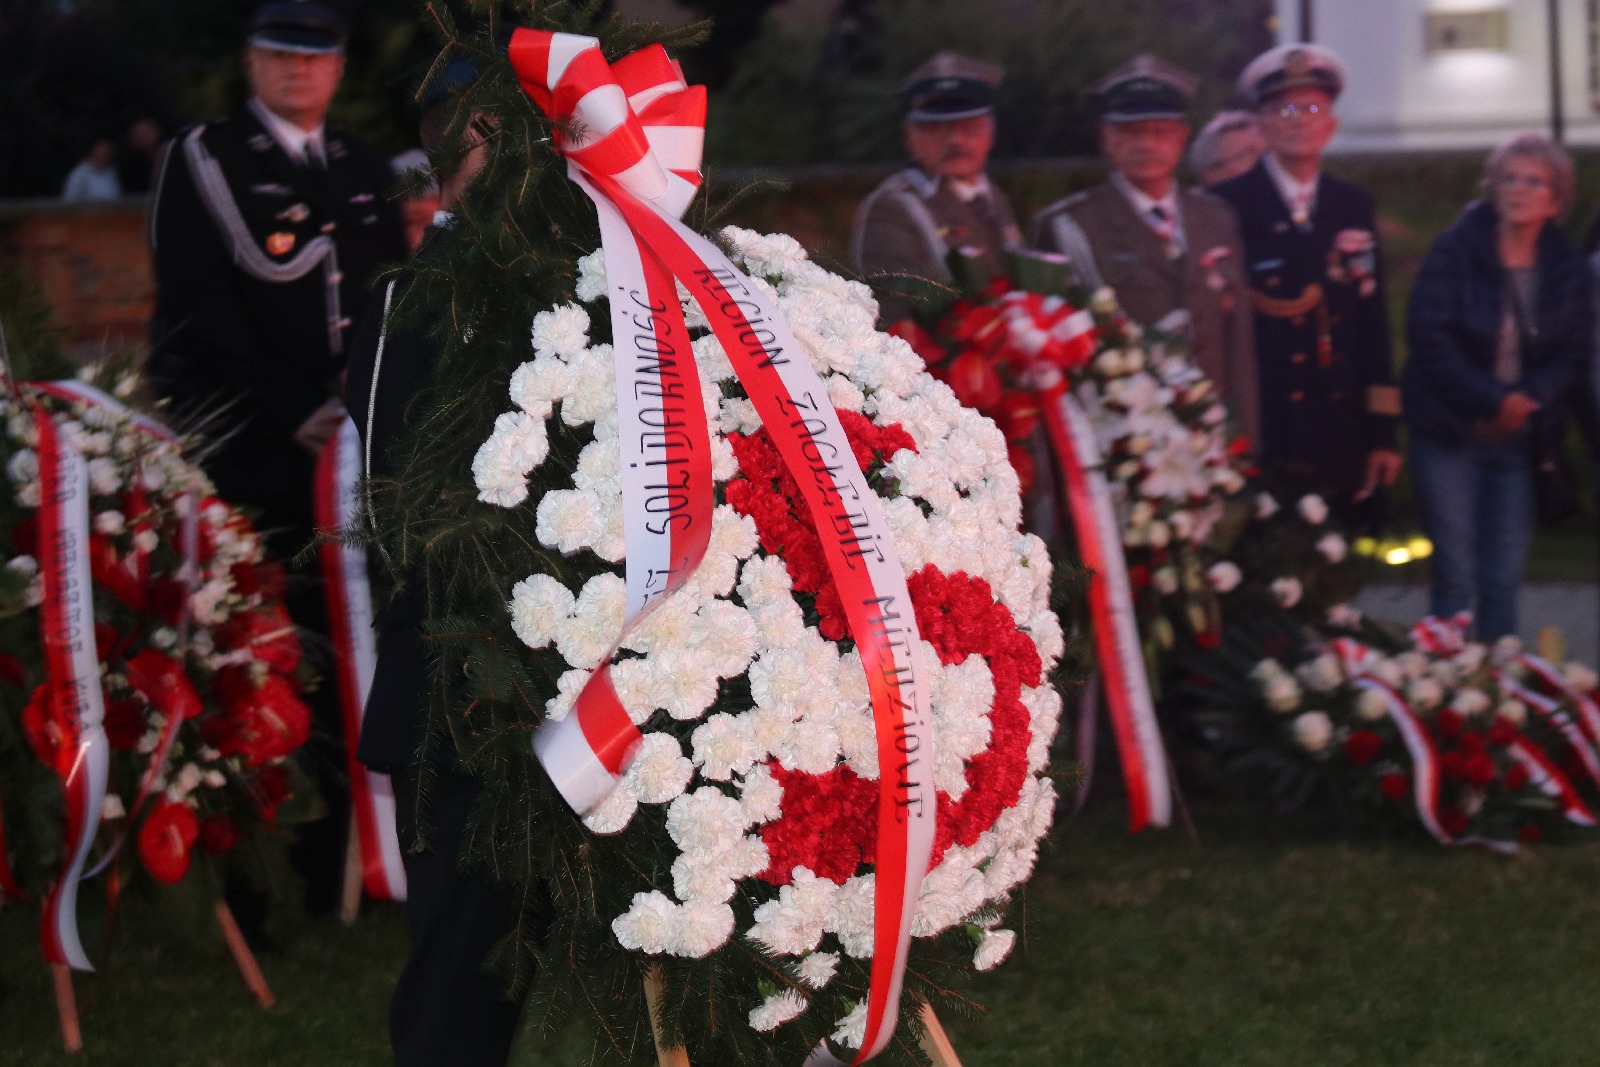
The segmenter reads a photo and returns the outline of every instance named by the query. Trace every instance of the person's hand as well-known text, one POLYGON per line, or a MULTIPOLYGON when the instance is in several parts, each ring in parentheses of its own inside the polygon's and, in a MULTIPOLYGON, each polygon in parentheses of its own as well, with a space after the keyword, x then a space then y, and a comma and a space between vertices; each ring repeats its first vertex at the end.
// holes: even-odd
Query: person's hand
POLYGON ((293 436, 294 441, 313 455, 318 455, 348 415, 344 406, 338 398, 330 398, 307 418, 295 432, 293 436))
POLYGON ((1523 429, 1532 413, 1539 409, 1539 403, 1526 395, 1513 391, 1503 399, 1499 410, 1490 424, 1494 431, 1503 436, 1515 433, 1523 429))
POLYGON ((1390 449, 1379 449, 1369 452, 1365 482, 1362 489, 1355 495, 1357 501, 1367 499, 1378 487, 1391 487, 1395 482, 1401 467, 1401 457, 1397 450, 1390 449))

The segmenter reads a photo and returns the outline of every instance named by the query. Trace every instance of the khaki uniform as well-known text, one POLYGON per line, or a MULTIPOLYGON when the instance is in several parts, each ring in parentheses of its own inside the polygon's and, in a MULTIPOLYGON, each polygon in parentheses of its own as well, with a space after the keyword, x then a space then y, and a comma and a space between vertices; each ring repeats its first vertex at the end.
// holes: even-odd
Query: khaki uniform
POLYGON ((1251 442, 1260 442, 1261 420, 1249 285, 1237 218, 1229 204, 1201 190, 1178 191, 1177 200, 1184 247, 1170 247, 1138 214, 1126 195, 1109 182, 1055 203, 1034 216, 1030 246, 1069 257, 1082 282, 1093 289, 1103 284, 1115 290, 1120 305, 1133 320, 1145 326, 1157 325, 1177 311, 1187 311, 1193 361, 1216 385, 1251 442))
MULTIPOLYGON (((961 200, 948 183, 912 167, 890 176, 870 194, 857 211, 852 238, 852 260, 863 275, 907 275, 946 283, 951 278, 945 259, 953 248, 977 253, 993 277, 1005 273, 1005 251, 1021 246, 1021 235, 1008 199, 993 185, 970 202, 961 200)), ((890 298, 880 302, 880 320, 890 323, 909 317, 904 302, 890 298)))

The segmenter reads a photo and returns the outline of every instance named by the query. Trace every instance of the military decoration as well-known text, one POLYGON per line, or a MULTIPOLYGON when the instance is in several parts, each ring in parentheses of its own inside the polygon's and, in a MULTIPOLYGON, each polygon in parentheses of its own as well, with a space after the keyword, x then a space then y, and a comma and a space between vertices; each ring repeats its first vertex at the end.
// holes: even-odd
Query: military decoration
POLYGON ((295 234, 289 232, 279 231, 271 234, 266 238, 265 247, 269 255, 280 256, 288 254, 294 247, 296 240, 295 234))
POLYGON ((1335 283, 1356 285, 1361 297, 1370 297, 1376 290, 1376 238, 1370 230, 1357 228, 1341 230, 1336 235, 1329 255, 1328 278, 1335 283))

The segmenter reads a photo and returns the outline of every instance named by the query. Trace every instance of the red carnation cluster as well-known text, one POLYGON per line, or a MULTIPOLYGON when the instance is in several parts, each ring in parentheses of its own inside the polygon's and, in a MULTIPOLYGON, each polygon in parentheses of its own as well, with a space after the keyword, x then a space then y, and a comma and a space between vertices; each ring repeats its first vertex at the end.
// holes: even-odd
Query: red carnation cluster
MULTIPOLYGON (((849 635, 845 614, 826 562, 813 519, 801 493, 798 481, 784 464, 764 427, 752 435, 729 436, 742 475, 726 484, 726 501, 740 514, 754 518, 763 550, 783 559, 796 592, 815 595, 819 632, 831 641, 843 640, 849 635)), ((917 450, 914 439, 898 424, 879 427, 861 414, 841 409, 838 414, 858 465, 868 474, 901 449, 917 450)))
MULTIPOLYGON (((1027 753, 1031 738, 1029 715, 1020 698, 1022 687, 1040 684, 1043 664, 1031 639, 1019 629, 1006 607, 996 602, 988 582, 963 573, 948 576, 930 566, 909 577, 908 586, 922 637, 937 649, 943 664, 959 664, 970 655, 982 656, 990 667, 996 691, 990 713, 990 747, 970 760, 965 770, 968 789, 958 802, 939 792, 937 825, 932 862, 935 866, 952 844, 969 846, 1017 800, 1027 775, 1027 753)), ((843 765, 824 775, 811 775, 772 766, 774 777, 784 789, 783 816, 761 829, 771 862, 761 877, 774 884, 787 884, 798 865, 839 884, 875 859, 878 786, 843 765)))

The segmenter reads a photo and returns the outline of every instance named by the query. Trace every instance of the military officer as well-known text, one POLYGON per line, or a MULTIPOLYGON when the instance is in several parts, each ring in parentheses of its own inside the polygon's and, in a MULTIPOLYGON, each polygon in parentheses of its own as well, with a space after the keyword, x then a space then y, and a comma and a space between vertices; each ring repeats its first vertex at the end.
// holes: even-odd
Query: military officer
MULTIPOLYGON (((978 255, 994 276, 1004 271, 1004 251, 1021 245, 1021 236, 1007 197, 986 177, 985 169, 994 138, 994 97, 1003 72, 997 67, 950 52, 940 52, 910 74, 903 87, 905 115, 902 131, 913 165, 887 178, 864 200, 855 217, 851 251, 854 264, 865 275, 901 275, 946 282, 951 278, 945 259, 953 248, 978 255)), ((887 324, 907 317, 905 302, 888 297, 880 303, 880 317, 887 324)))
POLYGON ((1373 201, 1363 189, 1322 172, 1322 154, 1338 125, 1333 106, 1347 79, 1345 66, 1333 52, 1315 45, 1295 44, 1272 49, 1251 62, 1240 77, 1239 91, 1256 111, 1269 149, 1253 169, 1213 188, 1239 215, 1252 291, 1262 410, 1263 461, 1312 475, 1332 491, 1360 501, 1393 482, 1401 462, 1395 447, 1400 394, 1393 382, 1389 326, 1373 201))
MULTIPOLYGON (((313 458, 345 416, 336 392, 352 323, 367 304, 369 282, 378 264, 407 254, 398 211, 385 195, 395 181, 384 157, 323 121, 342 74, 346 24, 335 10, 309 0, 275 0, 254 11, 243 56, 251 97, 242 113, 183 131, 164 148, 154 187, 150 231, 158 290, 148 374, 181 420, 198 425, 211 444, 203 462, 223 498, 253 511, 273 553, 288 560, 313 539, 313 458)), ((318 855, 299 864, 310 885, 308 902, 316 910, 336 904, 344 824, 336 817, 304 835, 318 855)), ((320 586, 310 576, 298 577, 287 603, 297 625, 325 633, 320 586)), ((340 736, 332 685, 312 695, 321 740, 340 736)), ((323 783, 335 811, 338 807, 340 752, 330 740, 323 783)))
POLYGON ((1141 55, 1102 80, 1094 90, 1101 108, 1100 143, 1112 167, 1108 181, 1049 206, 1033 218, 1031 246, 1068 257, 1080 279, 1090 288, 1110 285, 1128 316, 1142 325, 1177 334, 1187 340, 1196 365, 1214 381, 1250 440, 1259 436, 1256 370, 1249 292, 1237 219, 1228 204, 1199 189, 1181 189, 1175 176, 1189 136, 1186 109, 1196 84, 1189 74, 1151 55, 1141 55))

